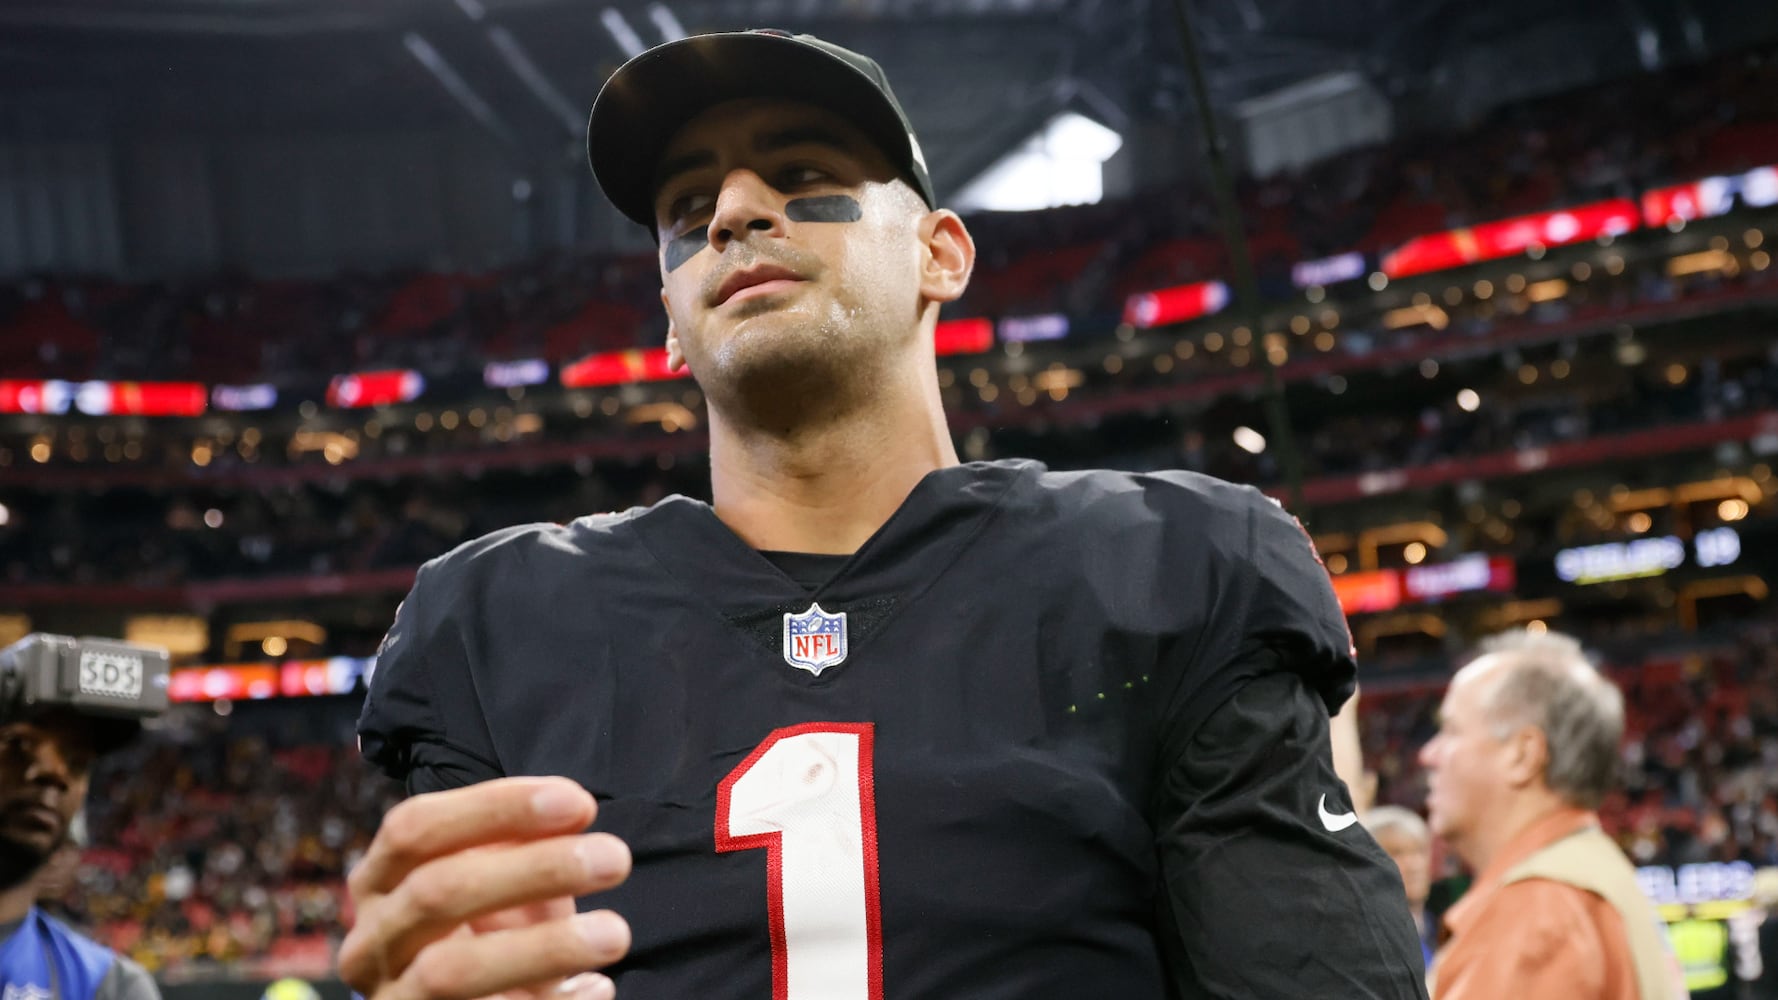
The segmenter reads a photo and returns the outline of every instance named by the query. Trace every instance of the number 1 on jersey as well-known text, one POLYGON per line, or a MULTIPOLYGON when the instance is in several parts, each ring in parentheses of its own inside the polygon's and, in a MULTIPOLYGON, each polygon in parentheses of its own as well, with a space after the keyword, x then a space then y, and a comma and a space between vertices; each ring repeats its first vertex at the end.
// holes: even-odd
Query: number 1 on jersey
POLYGON ((717 852, 766 849, 769 926, 773 955, 773 1000, 882 1000, 881 942, 873 768, 873 725, 866 723, 810 723, 775 730, 722 781, 718 789, 715 837, 717 852))

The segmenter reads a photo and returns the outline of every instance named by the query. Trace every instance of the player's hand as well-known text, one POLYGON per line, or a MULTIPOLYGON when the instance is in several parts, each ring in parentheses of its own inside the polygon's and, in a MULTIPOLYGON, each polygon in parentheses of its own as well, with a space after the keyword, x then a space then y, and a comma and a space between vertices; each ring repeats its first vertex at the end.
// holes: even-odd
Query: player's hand
POLYGON ((338 952, 341 977, 368 1000, 470 1000, 487 996, 523 1000, 568 992, 577 1000, 605 1000, 616 993, 609 979, 592 971, 618 961, 630 947, 629 925, 609 910, 576 915, 573 897, 612 888, 626 879, 632 862, 626 844, 608 833, 583 834, 597 812, 593 796, 567 778, 509 778, 410 798, 389 811, 368 851, 347 879, 358 917, 338 952))

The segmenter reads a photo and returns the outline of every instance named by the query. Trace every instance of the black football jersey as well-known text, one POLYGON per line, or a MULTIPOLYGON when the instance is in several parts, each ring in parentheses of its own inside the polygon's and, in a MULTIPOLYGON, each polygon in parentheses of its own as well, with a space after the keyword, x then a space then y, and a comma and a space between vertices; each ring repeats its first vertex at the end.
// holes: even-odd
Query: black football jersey
POLYGON ((626 840, 636 863, 624 887, 579 903, 620 911, 633 928, 632 954, 612 971, 624 1000, 1160 1000, 1167 997, 1422 998, 1421 953, 1394 866, 1355 821, 1328 751, 1328 716, 1355 684, 1351 640, 1324 570, 1297 521, 1259 491, 1188 473, 1050 472, 1030 461, 948 467, 925 476, 893 518, 812 592, 739 539, 702 503, 675 496, 646 509, 497 531, 424 566, 381 651, 359 727, 364 755, 420 792, 506 775, 568 775, 598 797, 597 827, 626 840))

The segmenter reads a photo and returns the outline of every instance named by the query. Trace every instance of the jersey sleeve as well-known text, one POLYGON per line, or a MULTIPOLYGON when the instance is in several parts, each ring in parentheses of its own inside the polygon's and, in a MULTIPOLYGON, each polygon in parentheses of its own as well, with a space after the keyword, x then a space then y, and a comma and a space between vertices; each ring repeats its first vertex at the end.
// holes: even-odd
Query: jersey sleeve
POLYGON ((452 788, 502 776, 502 772, 473 685, 469 647, 464 631, 475 619, 467 584, 448 562, 436 560, 423 566, 380 647, 358 726, 360 751, 367 760, 405 785, 411 794, 452 788))
POLYGON ((1189 739, 1205 718, 1232 695, 1266 671, 1283 670, 1298 675, 1332 715, 1354 692, 1357 674, 1356 655, 1350 632, 1325 568, 1301 524, 1272 499, 1252 488, 1213 481, 1213 487, 1197 486, 1198 504, 1174 514, 1200 540, 1174 557, 1179 581, 1163 599, 1188 604, 1201 622, 1199 634, 1163 652, 1162 673, 1170 684, 1165 696, 1164 738, 1175 746, 1189 739))
POLYGON ((1303 525, 1273 499, 1261 496, 1255 499, 1251 517, 1250 562, 1254 575, 1252 601, 1245 625, 1244 646, 1261 645, 1278 652, 1286 668, 1299 675, 1333 714, 1355 690, 1357 674, 1356 652, 1349 626, 1332 586, 1328 572, 1303 525))
POLYGON ((1153 819, 1162 879, 1157 925, 1162 952, 1177 996, 1262 998, 1339 997, 1351 1000, 1424 1000, 1423 955, 1396 866, 1358 823, 1344 788, 1334 774, 1328 747, 1328 716, 1321 698, 1296 671, 1284 669, 1278 649, 1252 652, 1261 662, 1242 665, 1257 677, 1212 711, 1161 775, 1153 819))

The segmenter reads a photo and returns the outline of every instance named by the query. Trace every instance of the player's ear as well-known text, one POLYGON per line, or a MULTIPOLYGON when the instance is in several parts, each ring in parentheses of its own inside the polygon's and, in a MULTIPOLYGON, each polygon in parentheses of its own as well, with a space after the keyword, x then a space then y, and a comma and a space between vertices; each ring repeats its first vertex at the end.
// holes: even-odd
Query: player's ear
POLYGON ((678 372, 684 368, 685 362, 678 335, 675 322, 668 304, 666 291, 663 287, 661 291, 662 304, 668 318, 668 326, 665 345, 667 352, 667 362, 669 371, 678 372))
POLYGON ((927 301, 947 302, 954 301, 963 295, 973 269, 976 253, 972 238, 958 215, 946 208, 927 213, 918 223, 918 234, 922 244, 920 285, 922 294, 927 301))

